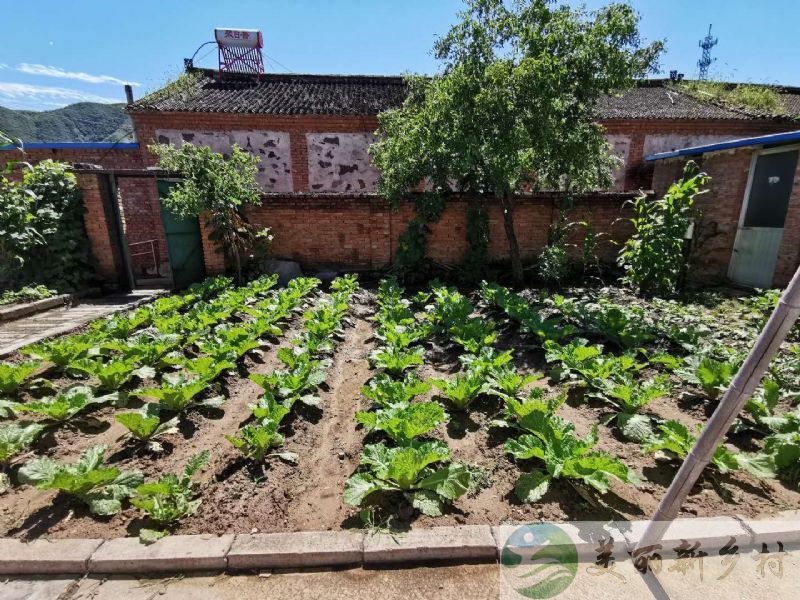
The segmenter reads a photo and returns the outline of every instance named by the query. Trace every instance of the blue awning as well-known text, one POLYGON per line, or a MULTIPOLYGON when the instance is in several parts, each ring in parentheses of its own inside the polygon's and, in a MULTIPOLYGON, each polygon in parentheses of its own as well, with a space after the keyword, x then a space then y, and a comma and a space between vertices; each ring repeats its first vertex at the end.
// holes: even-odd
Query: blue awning
POLYGON ((800 131, 787 132, 732 140, 700 146, 690 147, 672 151, 653 154, 645 157, 645 161, 652 161, 683 156, 693 156, 710 152, 752 146, 765 145, 786 144, 796 142, 800 142, 800 131))
MULTIPOLYGON (((108 149, 135 150, 140 148, 138 143, 89 142, 50 142, 28 143, 23 143, 22 149, 38 150, 41 149, 108 149)), ((0 150, 17 150, 19 147, 12 145, 2 145, 0 150)))

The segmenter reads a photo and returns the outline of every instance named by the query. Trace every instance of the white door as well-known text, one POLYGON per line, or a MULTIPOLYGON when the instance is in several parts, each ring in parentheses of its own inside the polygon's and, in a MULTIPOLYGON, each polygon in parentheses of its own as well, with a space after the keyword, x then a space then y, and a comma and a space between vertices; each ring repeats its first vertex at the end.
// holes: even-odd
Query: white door
POLYGON ((798 149, 776 148, 757 152, 753 158, 728 275, 733 282, 749 287, 762 288, 771 287, 778 254, 783 235, 786 215, 798 159, 798 149))

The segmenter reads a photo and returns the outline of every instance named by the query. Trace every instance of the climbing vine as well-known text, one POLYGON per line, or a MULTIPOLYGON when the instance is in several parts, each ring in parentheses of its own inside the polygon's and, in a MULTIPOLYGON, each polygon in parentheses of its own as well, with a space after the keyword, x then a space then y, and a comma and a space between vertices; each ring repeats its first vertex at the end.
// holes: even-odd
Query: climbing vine
POLYGON ((548 283, 560 283, 569 273, 569 263, 567 249, 567 237, 569 228, 568 215, 570 206, 566 203, 560 210, 558 219, 550 225, 548 236, 548 242, 538 257, 537 272, 539 278, 548 283))
POLYGON ((467 211, 466 236, 467 246, 463 263, 463 278, 467 281, 477 281, 485 277, 488 263, 489 224, 483 200, 475 200, 469 204, 467 211))
POLYGON ((438 221, 445 207, 445 198, 443 194, 435 192, 425 192, 415 197, 414 208, 415 216, 408 222, 406 230, 400 235, 399 246, 392 268, 393 272, 399 276, 405 278, 418 271, 426 255, 427 245, 428 225, 438 221))

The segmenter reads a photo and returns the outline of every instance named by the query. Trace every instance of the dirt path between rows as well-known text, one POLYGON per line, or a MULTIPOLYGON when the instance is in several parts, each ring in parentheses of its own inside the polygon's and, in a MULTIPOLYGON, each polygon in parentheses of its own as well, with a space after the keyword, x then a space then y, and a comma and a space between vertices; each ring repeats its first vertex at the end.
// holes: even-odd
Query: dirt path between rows
POLYGON ((321 400, 319 409, 298 407, 283 449, 296 453, 299 457, 297 466, 275 459, 271 460, 263 476, 246 468, 238 468, 228 476, 224 472, 204 490, 204 501, 196 516, 186 521, 181 528, 182 533, 224 533, 258 531, 264 532, 337 529, 350 522, 356 510, 343 504, 342 495, 345 481, 357 467, 363 434, 357 431, 354 417, 361 401, 360 388, 370 375, 367 358, 371 345, 372 327, 366 319, 359 317, 354 319, 354 325, 346 329, 344 338, 337 348, 324 387, 319 394, 321 400))

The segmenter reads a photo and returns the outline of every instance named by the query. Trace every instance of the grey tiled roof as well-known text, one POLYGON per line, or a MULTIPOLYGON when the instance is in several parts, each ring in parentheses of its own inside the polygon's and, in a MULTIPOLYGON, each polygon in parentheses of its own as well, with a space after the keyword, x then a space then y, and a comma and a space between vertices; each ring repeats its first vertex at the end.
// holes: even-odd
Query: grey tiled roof
MULTIPOLYGON (((134 111, 156 111, 287 114, 373 115, 402 104, 407 89, 401 76, 265 74, 258 79, 232 75, 220 80, 216 71, 197 68, 197 78, 188 85, 164 88, 136 102, 128 109, 134 111)), ((800 90, 793 88, 777 88, 785 105, 785 114, 781 116, 760 114, 703 101, 678 91, 665 80, 647 80, 639 83, 637 87, 622 94, 602 98, 596 107, 597 119, 682 119, 743 120, 759 118, 795 118, 800 116, 800 90)))
POLYGON ((386 109, 400 105, 405 97, 406 87, 401 76, 322 75, 264 74, 258 79, 240 76, 231 76, 219 81, 215 71, 199 70, 200 78, 188 89, 184 86, 170 94, 165 88, 134 103, 130 110, 180 111, 240 113, 291 114, 374 115, 386 109))
POLYGON ((599 118, 606 119, 747 119, 752 117, 743 112, 722 107, 710 102, 702 102, 688 95, 663 87, 648 87, 635 88, 617 96, 608 96, 600 99, 596 109, 599 118))
POLYGON ((690 95, 678 91, 664 80, 651 80, 641 82, 637 87, 620 95, 604 97, 598 103, 596 110, 599 119, 677 119, 744 120, 762 118, 773 119, 797 118, 800 114, 800 90, 794 88, 776 87, 784 108, 783 114, 776 115, 737 108, 726 107, 710 101, 702 101, 690 95))

